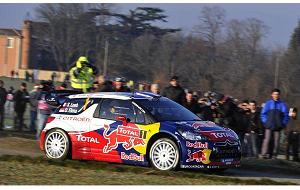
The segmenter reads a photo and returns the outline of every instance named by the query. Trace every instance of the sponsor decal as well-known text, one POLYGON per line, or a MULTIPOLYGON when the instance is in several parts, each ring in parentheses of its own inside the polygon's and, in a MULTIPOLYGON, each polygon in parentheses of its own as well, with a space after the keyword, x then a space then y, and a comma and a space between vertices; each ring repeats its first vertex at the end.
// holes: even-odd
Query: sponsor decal
POLYGON ((130 153, 130 155, 128 155, 124 152, 121 152, 121 159, 126 160, 135 161, 139 161, 144 162, 144 155, 142 154, 139 155, 135 153, 130 153))
POLYGON ((88 142, 95 143, 99 144, 99 142, 97 138, 90 137, 86 137, 80 134, 75 136, 77 136, 77 141, 88 142))
POLYGON ((188 156, 189 158, 185 161, 187 162, 191 162, 195 161, 200 163, 201 161, 204 164, 209 164, 211 161, 209 159, 211 152, 211 150, 209 149, 203 149, 205 150, 200 150, 192 153, 189 149, 188 152, 188 156))
POLYGON ((64 102, 63 107, 75 108, 78 108, 79 104, 77 103, 73 103, 67 102, 69 103, 65 103, 64 102))
POLYGON ((210 133, 212 135, 216 138, 228 138, 229 137, 234 138, 236 137, 232 134, 227 132, 214 132, 210 133))
POLYGON ((189 148, 200 148, 207 149, 208 148, 208 144, 206 141, 205 143, 199 142, 195 141, 197 142, 192 142, 186 141, 186 146, 189 148))
POLYGON ((57 119, 65 121, 69 121, 84 122, 90 122, 91 119, 89 118, 84 117, 72 116, 59 116, 57 119))
POLYGON ((76 114, 78 112, 77 109, 65 107, 63 107, 59 109, 59 112, 62 113, 72 113, 76 114))
POLYGON ((126 126, 120 125, 114 130, 109 134, 107 133, 110 129, 110 125, 104 125, 104 128, 103 137, 108 140, 108 142, 105 146, 103 150, 104 153, 107 153, 117 148, 118 144, 122 144, 125 149, 128 150, 134 147, 135 146, 141 145, 145 145, 145 143, 144 139, 146 139, 147 131, 141 130, 135 125, 133 124, 129 124, 126 126))
POLYGON ((74 114, 78 113, 78 109, 79 105, 78 103, 65 102, 61 108, 59 110, 60 113, 76 113, 74 114))
POLYGON ((88 97, 85 102, 84 106, 83 107, 84 112, 85 111, 90 101, 90 98, 88 97))
POLYGON ((181 165, 181 168, 187 168, 194 169, 192 168, 197 169, 203 168, 206 166, 202 165, 181 165))
POLYGON ((213 122, 209 121, 204 121, 206 122, 196 122, 192 124, 192 126, 195 130, 196 129, 203 127, 213 127, 217 125, 213 122))

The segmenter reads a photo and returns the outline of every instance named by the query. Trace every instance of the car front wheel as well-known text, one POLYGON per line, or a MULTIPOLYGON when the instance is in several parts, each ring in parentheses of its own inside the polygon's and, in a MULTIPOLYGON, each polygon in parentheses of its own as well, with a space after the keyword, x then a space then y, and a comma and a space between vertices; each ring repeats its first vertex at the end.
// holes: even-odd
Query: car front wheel
POLYGON ((174 170, 177 166, 179 162, 179 151, 177 145, 171 140, 167 138, 162 138, 157 140, 156 140, 151 147, 149 156, 150 160, 152 166, 159 170, 163 170, 165 171, 170 170, 174 170))
POLYGON ((65 132, 59 129, 53 129, 47 133, 44 144, 45 148, 45 151, 47 158, 55 160, 62 160, 66 159, 67 156, 69 151, 69 141, 68 137, 65 132))

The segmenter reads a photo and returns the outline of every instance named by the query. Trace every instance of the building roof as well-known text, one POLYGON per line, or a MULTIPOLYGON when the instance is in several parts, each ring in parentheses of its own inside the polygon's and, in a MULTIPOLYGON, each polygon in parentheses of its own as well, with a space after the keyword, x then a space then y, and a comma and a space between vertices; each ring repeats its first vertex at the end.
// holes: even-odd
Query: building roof
POLYGON ((13 36, 21 36, 21 30, 12 29, 8 29, 0 28, 0 35, 13 36))
POLYGON ((96 93, 78 94, 74 95, 70 95, 69 98, 99 98, 118 99, 125 100, 134 99, 150 99, 160 97, 160 95, 155 94, 148 92, 136 92, 132 93, 126 92, 98 92, 96 93))

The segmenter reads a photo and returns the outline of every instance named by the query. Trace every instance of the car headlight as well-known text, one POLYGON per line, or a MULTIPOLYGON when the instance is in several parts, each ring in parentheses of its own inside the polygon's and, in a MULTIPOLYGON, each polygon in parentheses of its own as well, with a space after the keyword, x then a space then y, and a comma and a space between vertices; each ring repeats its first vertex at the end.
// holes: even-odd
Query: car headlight
POLYGON ((179 131, 179 132, 181 135, 182 136, 187 140, 209 140, 207 137, 200 134, 199 133, 195 133, 190 131, 179 131))

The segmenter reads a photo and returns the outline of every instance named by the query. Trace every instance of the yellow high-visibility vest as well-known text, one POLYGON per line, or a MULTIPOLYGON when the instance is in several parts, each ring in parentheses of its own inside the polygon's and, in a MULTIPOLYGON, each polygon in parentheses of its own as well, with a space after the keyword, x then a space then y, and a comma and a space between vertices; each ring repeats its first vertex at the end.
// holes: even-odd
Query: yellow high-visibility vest
POLYGON ((71 85, 73 88, 83 90, 83 92, 86 92, 86 90, 92 87, 94 78, 93 71, 93 69, 88 67, 83 67, 81 73, 76 77, 75 78, 74 72, 77 68, 78 67, 73 67, 72 69, 71 67, 70 73, 71 85))

